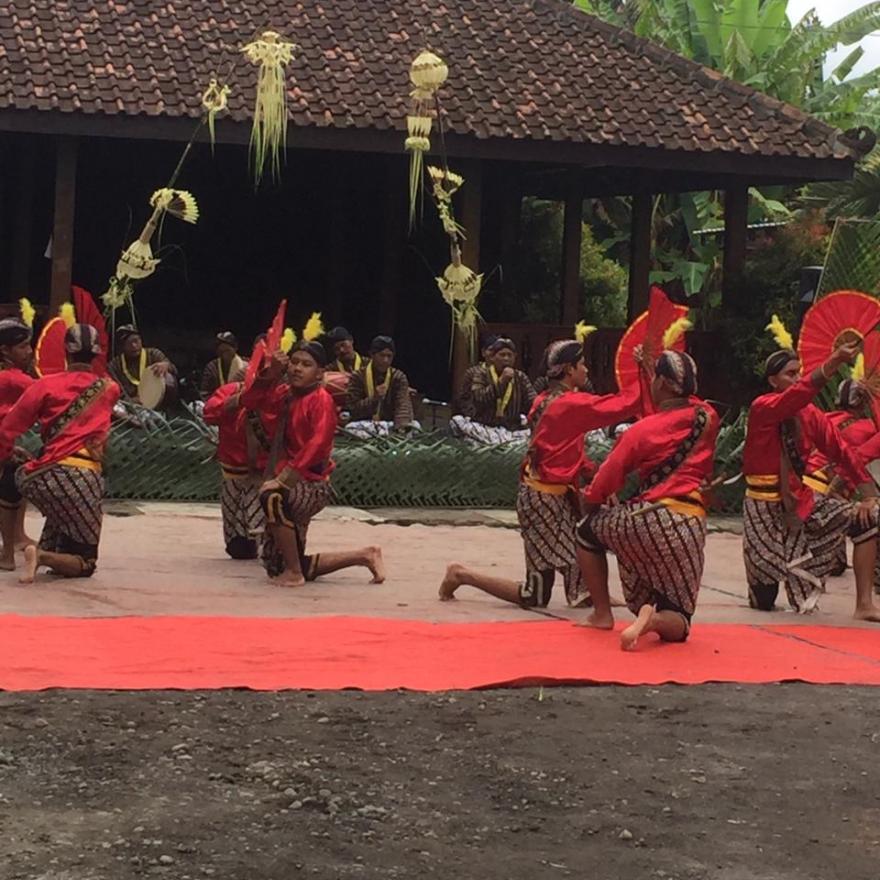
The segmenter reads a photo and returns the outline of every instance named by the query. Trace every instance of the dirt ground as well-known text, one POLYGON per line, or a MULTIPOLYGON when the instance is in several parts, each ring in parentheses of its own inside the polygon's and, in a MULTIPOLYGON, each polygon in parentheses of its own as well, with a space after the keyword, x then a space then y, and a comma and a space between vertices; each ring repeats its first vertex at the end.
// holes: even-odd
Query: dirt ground
POLYGON ((0 695, 0 876, 7 880, 121 880, 144 877, 276 880, 309 875, 324 878, 563 878, 699 880, 877 880, 880 851, 880 790, 877 768, 880 710, 873 690, 781 685, 760 688, 727 686, 452 693, 443 695, 335 693, 51 693, 0 695))

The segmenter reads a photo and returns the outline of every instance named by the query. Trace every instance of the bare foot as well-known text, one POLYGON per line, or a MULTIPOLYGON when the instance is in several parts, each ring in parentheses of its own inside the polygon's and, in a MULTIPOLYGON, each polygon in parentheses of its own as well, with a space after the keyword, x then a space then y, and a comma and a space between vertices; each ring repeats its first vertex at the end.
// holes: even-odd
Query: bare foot
POLYGON ((278 577, 271 580, 275 586, 283 588, 296 588, 304 586, 306 581, 302 574, 290 571, 285 571, 278 577))
POLYGON ((26 535, 24 535, 15 537, 14 548, 18 551, 22 551, 29 546, 35 546, 38 542, 26 535))
POLYGON ((650 623, 655 611, 654 607, 646 604, 642 606, 634 622, 627 627, 621 632, 620 637, 621 649, 625 651, 633 651, 637 646, 638 640, 650 623))
POLYGON ((367 566, 373 576, 370 583, 376 584, 380 584, 384 582, 386 578, 386 571, 381 548, 377 546, 372 546, 367 549, 367 566))
POLYGON ((853 614, 854 619, 872 622, 880 622, 880 608, 873 605, 869 607, 862 609, 857 608, 853 614))
POLYGON ((614 618, 612 614, 604 615, 600 615, 595 611, 584 620, 577 622, 579 626, 604 630, 612 630, 614 627, 614 618))
POLYGON ((36 546, 30 545, 25 548, 24 553, 24 557, 25 567, 24 572, 19 579, 19 584, 32 584, 35 578, 39 559, 38 551, 36 546))
POLYGON ((461 584, 460 578, 463 567, 457 563, 452 563, 447 566, 446 573, 439 589, 439 599, 442 601, 450 601, 455 599, 454 593, 461 584))

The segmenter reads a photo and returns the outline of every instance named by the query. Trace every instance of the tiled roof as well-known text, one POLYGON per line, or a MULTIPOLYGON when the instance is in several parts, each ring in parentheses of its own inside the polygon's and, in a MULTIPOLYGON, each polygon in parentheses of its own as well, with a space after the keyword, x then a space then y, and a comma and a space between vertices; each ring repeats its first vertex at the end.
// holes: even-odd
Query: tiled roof
POLYGON ((201 92, 211 75, 236 63, 229 115, 242 122, 249 120, 254 72, 236 49, 269 26, 299 45, 288 71, 290 115, 294 126, 366 130, 404 129, 408 102, 410 60, 424 47, 439 53, 448 63, 451 75, 441 94, 447 124, 454 133, 483 139, 494 138, 797 158, 851 158, 836 131, 805 114, 574 9, 557 0, 55 0, 0 0, 0 109, 49 111, 96 116, 198 117, 201 92))

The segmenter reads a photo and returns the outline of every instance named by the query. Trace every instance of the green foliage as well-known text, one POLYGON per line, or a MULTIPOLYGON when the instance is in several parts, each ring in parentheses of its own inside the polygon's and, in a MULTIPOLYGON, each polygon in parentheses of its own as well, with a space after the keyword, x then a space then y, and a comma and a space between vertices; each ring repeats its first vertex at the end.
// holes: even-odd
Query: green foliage
POLYGON ((851 218, 874 219, 880 215, 880 148, 873 151, 857 165, 853 178, 847 181, 822 182, 811 185, 804 190, 801 197, 801 203, 808 208, 823 208, 829 218, 851 218))

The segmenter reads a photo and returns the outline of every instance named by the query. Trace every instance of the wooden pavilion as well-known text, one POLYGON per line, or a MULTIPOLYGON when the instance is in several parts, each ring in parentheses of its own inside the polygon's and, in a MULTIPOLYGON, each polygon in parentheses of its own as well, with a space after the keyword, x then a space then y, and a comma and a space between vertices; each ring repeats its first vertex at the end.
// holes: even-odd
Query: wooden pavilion
MULTIPOLYGON (((449 315, 432 281, 447 259, 443 235, 431 218, 408 240, 406 220, 407 155, 403 152, 409 63, 425 47, 447 59, 451 73, 442 93, 450 163, 467 178, 457 210, 468 231, 465 261, 483 271, 510 265, 517 248, 520 202, 529 194, 565 202, 559 321, 570 327, 582 309, 579 271, 582 201, 605 194, 631 195, 630 312, 646 302, 651 252, 651 198, 656 193, 717 189, 725 191, 724 295, 734 299, 744 259, 749 186, 849 178, 859 144, 814 118, 555 0, 311 0, 0 0, 0 302, 28 295, 53 309, 67 297, 72 280, 100 294, 114 269, 118 253, 144 221, 150 192, 165 184, 200 114, 200 95, 212 76, 227 76, 233 86, 228 114, 218 119, 216 151, 200 137, 178 183, 197 194, 203 214, 197 228, 166 224, 163 241, 181 245, 166 252, 159 272, 140 286, 136 301, 147 331, 236 329, 244 336, 266 325, 277 298, 288 296, 297 322, 314 309, 354 330, 363 347, 375 331, 398 334, 400 360, 421 389, 446 394, 449 315), (281 183, 255 192, 246 172, 254 73, 240 55, 240 45, 270 27, 298 44, 288 72, 290 120, 287 161, 281 183)), ((490 313, 494 287, 509 283, 510 273, 495 274, 483 297, 490 313)))

